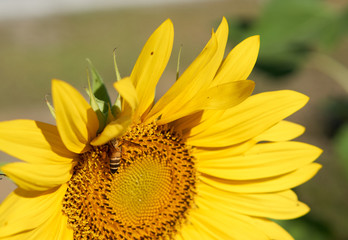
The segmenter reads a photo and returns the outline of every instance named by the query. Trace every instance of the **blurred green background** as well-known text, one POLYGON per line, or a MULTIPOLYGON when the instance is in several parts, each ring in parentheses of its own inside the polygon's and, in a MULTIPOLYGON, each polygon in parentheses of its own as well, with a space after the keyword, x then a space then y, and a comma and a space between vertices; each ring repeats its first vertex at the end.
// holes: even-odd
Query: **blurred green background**
MULTIPOLYGON (((45 102, 45 96, 50 99, 50 87, 52 78, 62 79, 72 84, 82 92, 87 85, 86 77, 87 57, 91 60, 102 76, 113 99, 115 95, 112 84, 115 80, 112 52, 116 48, 118 66, 122 76, 129 75, 143 44, 157 26, 167 18, 172 18, 175 30, 175 39, 172 57, 157 89, 157 99, 175 82, 177 57, 181 44, 182 48, 180 67, 182 72, 200 52, 210 37, 211 27, 216 28, 223 15, 230 21, 230 39, 228 45, 228 50, 245 37, 255 34, 261 34, 261 50, 257 65, 250 78, 256 82, 256 92, 290 89, 302 92, 312 99, 303 109, 291 116, 290 120, 306 126, 306 133, 298 139, 321 147, 325 151, 317 161, 324 165, 317 176, 307 183, 295 189, 300 199, 311 207, 311 212, 301 219, 279 222, 297 239, 348 239, 348 93, 348 6, 346 1, 294 0, 263 1, 259 0, 231 0, 229 1, 202 1, 191 3, 147 5, 143 7, 125 7, 112 9, 27 18, 0 19, 0 121, 22 118, 26 118, 54 123, 45 102)), ((14 187, 7 178, 0 182, 0 202, 14 187)), ((0 162, 13 161, 10 157, 1 153, 0 162)))

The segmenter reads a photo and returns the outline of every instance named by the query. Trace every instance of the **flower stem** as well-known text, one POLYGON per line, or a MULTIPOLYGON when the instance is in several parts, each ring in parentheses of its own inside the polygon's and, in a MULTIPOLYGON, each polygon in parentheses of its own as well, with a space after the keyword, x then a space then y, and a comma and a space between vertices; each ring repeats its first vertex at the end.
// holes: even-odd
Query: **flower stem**
POLYGON ((313 64, 315 68, 331 77, 334 80, 348 93, 348 68, 333 58, 325 54, 324 54, 316 52, 311 54, 314 60, 313 59, 313 64))

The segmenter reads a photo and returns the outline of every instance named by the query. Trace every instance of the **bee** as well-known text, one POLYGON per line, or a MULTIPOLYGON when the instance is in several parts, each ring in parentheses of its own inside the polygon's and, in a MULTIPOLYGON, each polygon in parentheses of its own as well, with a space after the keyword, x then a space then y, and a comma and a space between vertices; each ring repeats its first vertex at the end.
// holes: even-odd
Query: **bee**
POLYGON ((122 148, 118 141, 115 139, 114 139, 110 141, 109 146, 108 155, 110 162, 110 170, 112 174, 116 173, 120 165, 122 156, 122 148))

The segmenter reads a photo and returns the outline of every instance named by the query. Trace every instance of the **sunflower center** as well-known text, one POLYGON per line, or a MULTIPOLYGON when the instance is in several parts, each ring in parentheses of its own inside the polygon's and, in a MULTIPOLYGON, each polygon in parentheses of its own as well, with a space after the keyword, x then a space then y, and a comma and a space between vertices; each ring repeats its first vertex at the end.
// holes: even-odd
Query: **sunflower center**
POLYGON ((109 195, 111 205, 114 209, 118 209, 118 212, 123 221, 129 224, 134 224, 147 222, 157 216, 161 210, 162 207, 168 202, 171 189, 171 180, 172 178, 170 168, 167 164, 156 156, 145 156, 117 174, 116 174, 112 182, 111 191, 109 195))
POLYGON ((189 210, 193 205, 195 192, 196 174, 194 159, 190 154, 189 150, 176 133, 164 126, 150 125, 134 125, 122 138, 112 141, 106 145, 93 148, 90 152, 82 154, 74 169, 74 173, 68 184, 68 188, 63 203, 63 211, 68 217, 68 222, 74 231, 74 239, 171 239, 179 229, 181 225, 185 220, 189 210))

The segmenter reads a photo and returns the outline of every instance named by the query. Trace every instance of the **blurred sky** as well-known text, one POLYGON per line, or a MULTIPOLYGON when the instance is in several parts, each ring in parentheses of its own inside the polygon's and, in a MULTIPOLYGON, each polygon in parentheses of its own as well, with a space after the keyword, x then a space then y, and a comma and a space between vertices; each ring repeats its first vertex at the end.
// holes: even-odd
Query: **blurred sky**
POLYGON ((11 19, 16 18, 37 17, 50 15, 62 13, 77 12, 100 9, 106 9, 112 7, 117 8, 121 7, 138 6, 150 6, 168 4, 173 4, 189 2, 202 2, 213 1, 211 0, 0 0, 0 19, 11 19))

